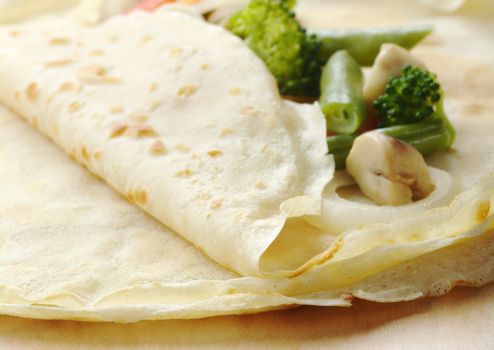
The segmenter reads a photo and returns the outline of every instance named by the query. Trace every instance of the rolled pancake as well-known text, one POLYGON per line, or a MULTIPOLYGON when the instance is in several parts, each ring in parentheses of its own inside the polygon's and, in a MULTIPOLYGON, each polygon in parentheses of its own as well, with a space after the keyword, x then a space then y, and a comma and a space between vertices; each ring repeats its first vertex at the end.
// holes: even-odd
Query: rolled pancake
MULTIPOLYGON (((478 285, 492 279, 490 234, 483 234, 489 223, 486 216, 477 221, 478 208, 484 207, 492 188, 488 180, 464 195, 458 205, 429 216, 418 234, 406 230, 412 227, 417 230, 416 217, 404 223, 366 228, 349 233, 339 238, 336 254, 321 255, 315 261, 321 263, 293 279, 265 279, 243 278, 216 265, 169 232, 163 229, 106 190, 107 200, 100 204, 104 186, 73 165, 69 177, 62 176, 69 161, 61 161, 61 155, 45 144, 37 159, 30 154, 33 149, 39 149, 40 144, 30 144, 33 135, 25 127, 6 116, 2 128, 6 160, 1 163, 16 165, 1 170, 7 190, 2 201, 2 232, 4 244, 4 312, 35 317, 59 317, 129 321, 139 319, 181 317, 203 317, 208 315, 262 310, 294 303, 324 305, 348 305, 347 294, 354 294, 371 299, 390 301, 409 299, 425 295, 437 288, 444 293, 455 281, 464 280, 478 285), (26 169, 37 169, 46 162, 51 165, 34 180, 31 176, 19 177, 26 169), (420 255, 425 257, 413 261, 412 265, 428 269, 409 276, 410 263, 399 264, 420 255), (442 261, 441 257, 451 263, 442 268, 430 268, 427 262, 442 261), (450 256, 459 256, 461 265, 451 262, 450 256), (39 189, 37 201, 31 193, 30 188, 39 189), (58 165, 48 161, 57 153, 58 165), (22 163, 14 161, 23 154, 26 160, 22 163), (450 248, 440 249, 455 243, 460 244, 450 248), (167 257, 171 252, 176 252, 177 256, 167 257), (452 216, 461 218, 451 223, 452 216), (433 255, 423 255, 435 249, 433 255), (477 254, 461 254, 473 251, 477 254), (75 181, 82 176, 84 181, 75 181)), ((456 146, 472 144, 489 152, 491 145, 472 136, 481 131, 479 125, 467 123, 465 139, 456 146)), ((457 172, 465 187, 471 187, 480 177, 488 172, 490 162, 474 162, 479 173, 457 172)), ((462 170, 462 157, 457 156, 443 159, 452 159, 451 164, 462 170)), ((478 114, 480 122, 486 127, 483 114, 478 114)), ((319 247, 326 249, 329 242, 322 242, 319 247)), ((464 107, 465 101, 460 99, 459 105, 464 107)))
MULTIPOLYGON (((215 260, 244 274, 276 273, 280 270, 296 268, 317 252, 311 240, 298 252, 288 251, 282 262, 264 272, 262 257, 276 238, 283 240, 288 235, 280 232, 287 218, 319 213, 321 192, 332 176, 332 160, 326 153, 324 121, 316 105, 300 105, 284 102, 278 94, 274 80, 261 62, 239 39, 216 26, 210 25, 193 15, 178 11, 151 14, 141 13, 117 17, 97 27, 84 27, 68 20, 53 20, 45 23, 21 26, 13 36, 14 27, 2 31, 5 44, 0 56, 0 94, 8 98, 2 100, 94 173, 159 220, 197 245, 215 260), (37 53, 33 56, 25 56, 27 48, 37 53), (7 81, 17 81, 12 91, 7 81)), ((301 221, 294 223, 317 240, 331 240, 301 221)))

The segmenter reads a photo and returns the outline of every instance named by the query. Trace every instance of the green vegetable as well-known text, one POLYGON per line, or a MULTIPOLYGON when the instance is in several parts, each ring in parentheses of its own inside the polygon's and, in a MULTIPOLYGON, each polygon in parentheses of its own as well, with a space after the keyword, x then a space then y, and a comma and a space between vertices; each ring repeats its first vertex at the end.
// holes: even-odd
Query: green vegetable
MULTIPOLYGON (((376 129, 378 131, 401 140, 413 146, 425 157, 439 151, 449 149, 455 140, 455 130, 445 114, 443 107, 444 94, 435 76, 431 73, 418 68, 409 66, 404 68, 400 77, 390 79, 384 94, 377 99, 374 103, 383 125, 388 127, 376 129)), ((337 169, 345 169, 345 161, 356 136, 350 136, 343 138, 338 135, 327 138, 330 153, 334 153, 337 169)))
POLYGON ((277 81, 281 94, 285 95, 306 96, 316 96, 318 92, 321 64, 317 57, 320 45, 320 41, 313 35, 308 35, 296 19, 291 9, 296 1, 282 0, 252 0, 245 8, 231 17, 226 25, 226 28, 243 39, 246 43, 265 63, 277 81))
POLYGON ((455 137, 455 131, 444 112, 443 104, 444 94, 439 83, 435 75, 428 71, 422 70, 418 67, 406 66, 402 71, 401 77, 391 78, 386 87, 384 94, 374 101, 374 106, 378 115, 381 119, 381 125, 385 127, 390 126, 411 124, 429 120, 441 120, 450 136, 448 141, 445 145, 448 149, 453 142, 455 137))
POLYGON ((321 41, 321 47, 319 51, 319 59, 325 61, 335 53, 340 50, 347 50, 352 57, 362 66, 371 66, 380 49, 381 45, 385 43, 393 43, 408 49, 410 49, 432 32, 432 27, 404 27, 400 28, 379 28, 357 29, 341 29, 314 31, 313 34, 317 35, 321 41))
POLYGON ((246 43, 265 63, 277 81, 280 91, 283 95, 300 96, 317 96, 319 92, 319 82, 322 65, 336 52, 340 50, 347 50, 352 57, 361 65, 371 66, 379 51, 380 47, 383 43, 395 43, 405 48, 410 49, 431 32, 431 27, 387 28, 330 30, 317 31, 309 35, 296 19, 292 9, 295 4, 295 0, 251 0, 248 5, 230 18, 226 25, 227 29, 243 39, 246 43))
POLYGON ((346 159, 349 153, 354 141, 356 137, 355 135, 334 135, 336 136, 331 136, 327 138, 328 150, 329 148, 329 153, 333 155, 335 161, 335 165, 337 170, 346 169, 346 159))
POLYGON ((363 96, 363 75, 360 67, 355 60, 344 50, 336 53, 330 58, 324 67, 320 83, 321 95, 319 101, 322 111, 326 118, 328 131, 343 134, 352 134, 360 127, 365 119, 365 104, 363 96))
MULTIPOLYGON (((385 128, 376 129, 375 131, 381 132, 387 135, 401 140, 413 146, 425 157, 437 152, 450 148, 451 137, 450 133, 442 121, 433 119, 420 123, 396 126, 385 128)), ((330 154, 333 154, 337 170, 345 169, 346 165, 346 159, 350 151, 354 141, 357 135, 335 135, 327 138, 327 142, 330 154)))
POLYGON ((381 129, 377 129, 389 136, 399 139, 413 146, 425 157, 426 157, 438 151, 445 150, 451 146, 452 140, 450 132, 441 119, 433 119, 414 124, 395 126, 381 129))

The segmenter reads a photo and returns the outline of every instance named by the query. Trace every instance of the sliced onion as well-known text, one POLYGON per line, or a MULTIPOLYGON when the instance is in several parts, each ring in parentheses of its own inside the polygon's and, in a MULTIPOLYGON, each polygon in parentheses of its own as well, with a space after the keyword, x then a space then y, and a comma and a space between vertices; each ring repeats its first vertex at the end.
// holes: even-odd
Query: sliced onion
POLYGON ((408 204, 397 206, 380 206, 363 197, 363 195, 357 195, 348 199, 340 195, 337 191, 356 183, 346 172, 337 172, 334 178, 325 190, 323 197, 322 216, 306 216, 305 220, 311 224, 331 234, 337 234, 362 225, 374 223, 388 223, 410 215, 419 212, 435 207, 443 206, 448 204, 451 198, 452 179, 450 175, 446 172, 437 168, 429 167, 429 171, 433 182, 435 185, 435 189, 427 198, 408 204))

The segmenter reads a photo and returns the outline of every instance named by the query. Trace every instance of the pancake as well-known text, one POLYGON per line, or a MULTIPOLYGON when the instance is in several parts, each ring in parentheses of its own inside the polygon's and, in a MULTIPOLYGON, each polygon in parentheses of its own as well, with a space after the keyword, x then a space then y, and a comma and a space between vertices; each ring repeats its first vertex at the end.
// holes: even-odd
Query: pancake
POLYGON ((95 178, 7 111, 2 111, 2 164, 1 177, 6 191, 2 191, 1 213, 3 312, 30 317, 128 321, 143 319, 203 317, 212 315, 251 312, 297 304, 326 305, 349 305, 349 295, 380 301, 407 300, 433 293, 442 294, 459 280, 478 285, 492 280, 491 205, 494 179, 490 176, 493 144, 489 140, 489 91, 493 92, 489 57, 466 51, 463 55, 451 52, 450 38, 442 33, 453 27, 460 35, 472 28, 461 21, 441 21, 436 40, 416 51, 439 76, 448 97, 448 112, 459 133, 454 151, 431 158, 430 163, 449 172, 454 182, 454 198, 448 206, 428 210, 400 220, 329 233, 309 225, 303 216, 320 216, 324 187, 332 180, 333 164, 325 145, 325 125, 317 105, 297 104, 282 100, 266 67, 238 39, 192 15, 173 9, 150 14, 139 13, 116 17, 96 27, 85 27, 62 18, 1 28, 0 100, 103 181, 95 178), (454 84, 467 76, 473 87, 465 92, 454 84), (444 61, 463 67, 456 74, 445 69, 444 61), (408 271, 415 266, 417 273, 410 277, 408 271), (144 214, 137 205, 161 223, 144 214), (112 192, 108 184, 123 196, 112 192))

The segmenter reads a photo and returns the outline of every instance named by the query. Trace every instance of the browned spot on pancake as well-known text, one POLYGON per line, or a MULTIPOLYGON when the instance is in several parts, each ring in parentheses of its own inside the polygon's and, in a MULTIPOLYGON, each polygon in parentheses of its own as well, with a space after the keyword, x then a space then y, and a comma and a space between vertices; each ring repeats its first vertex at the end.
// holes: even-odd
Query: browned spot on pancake
POLYGON ((101 158, 102 152, 103 151, 96 151, 93 156, 95 160, 99 160, 101 158))
POLYGON ((87 162, 89 162, 90 159, 88 151, 86 147, 84 145, 81 150, 81 154, 83 159, 87 162))
POLYGON ((149 150, 149 152, 153 155, 161 155, 166 153, 167 151, 165 146, 161 140, 156 140, 151 146, 149 150))
POLYGON ((77 160, 77 157, 76 152, 73 148, 69 153, 69 157, 74 160, 77 160))
POLYGON ((208 200, 212 198, 210 197, 212 197, 210 193, 204 193, 202 194, 201 194, 199 198, 202 200, 208 200))
POLYGON ((482 221, 486 219, 490 211, 490 203, 488 202, 483 202, 485 203, 481 203, 477 208, 476 217, 477 221, 482 221))
POLYGON ((126 132, 129 127, 128 125, 122 124, 117 124, 115 125, 114 125, 110 133, 110 136, 108 137, 112 138, 121 136, 126 132))
POLYGON ((181 98, 185 98, 195 93, 197 89, 197 87, 193 85, 187 85, 178 89, 176 95, 181 98))
POLYGON ((175 145, 175 149, 177 149, 179 151, 186 153, 190 151, 190 147, 184 144, 177 144, 175 145))
POLYGON ((178 57, 183 51, 183 49, 179 48, 172 48, 170 51, 170 57, 178 57))
POLYGON ((273 151, 269 146, 265 144, 265 145, 262 146, 260 151, 262 152, 260 153, 268 154, 272 154, 273 152, 273 151))
POLYGON ((143 123, 149 120, 149 116, 142 114, 134 114, 136 115, 131 115, 130 118, 132 120, 141 123, 143 123))
POLYGON ((149 92, 154 92, 158 90, 158 84, 156 83, 152 83, 149 88, 149 92))
POLYGON ((83 105, 83 103, 78 101, 74 101, 68 105, 68 111, 71 113, 78 111, 83 105))
POLYGON ((49 45, 66 45, 72 42, 71 41, 69 38, 63 37, 55 37, 57 38, 53 38, 49 41, 49 45))
POLYGON ((65 58, 67 59, 62 59, 51 61, 45 63, 45 67, 49 68, 53 67, 57 67, 64 66, 68 65, 74 62, 74 60, 69 58, 65 58))
POLYGON ((101 77, 105 75, 106 75, 106 69, 102 66, 98 64, 90 64, 92 65, 87 65, 79 68, 78 72, 78 76, 82 78, 88 78, 101 77))
POLYGON ((188 177, 192 175, 192 171, 190 169, 186 168, 186 169, 178 171, 175 175, 178 177, 179 177, 183 178, 188 177))
POLYGON ((229 128, 225 128, 223 129, 219 132, 219 136, 222 137, 223 137, 233 134, 233 130, 229 128))
POLYGON ((265 189, 266 187, 266 185, 261 181, 257 181, 254 183, 254 187, 258 189, 265 189))
POLYGON ((102 56, 104 52, 101 50, 93 50, 89 52, 89 55, 92 56, 102 56))
POLYGON ((158 100, 151 100, 149 104, 148 109, 150 112, 154 111, 161 106, 163 102, 158 100))
POLYGON ((220 198, 218 198, 214 200, 211 203, 211 207, 212 209, 216 209, 220 208, 223 200, 220 198))
POLYGON ((146 191, 144 190, 138 190, 133 193, 130 194, 132 198, 132 201, 138 204, 142 205, 146 205, 148 201, 148 195, 146 191))
POLYGON ((206 63, 205 63, 201 65, 200 68, 201 70, 205 70, 209 69, 209 65, 206 63))
POLYGON ((473 103, 475 104, 470 104, 465 106, 464 109, 465 113, 469 115, 477 115, 481 113, 486 109, 485 105, 481 104, 477 104, 473 103))
POLYGON ((68 81, 64 82, 60 85, 59 90, 61 92, 73 91, 76 90, 77 87, 75 83, 73 82, 68 81))
POLYGON ((140 138, 157 136, 157 134, 151 126, 142 124, 136 125, 117 124, 114 125, 110 134, 110 138, 122 136, 128 136, 140 138))
POLYGON ((116 84, 122 82, 119 78, 108 76, 107 71, 104 67, 98 64, 92 64, 86 66, 80 67, 77 73, 77 75, 80 79, 89 83, 116 84))
POLYGON ((130 127, 125 131, 125 135, 137 137, 137 138, 152 137, 157 136, 156 132, 151 126, 142 124, 143 125, 134 125, 130 127))
POLYGON ((222 151, 218 150, 211 150, 207 152, 208 155, 213 158, 220 157, 223 153, 222 151))
POLYGON ((237 87, 233 87, 235 88, 230 89, 229 94, 232 95, 239 95, 241 93, 241 89, 237 87))
POLYGON ((139 44, 139 47, 143 47, 144 46, 152 40, 153 40, 153 37, 148 35, 143 37, 142 37, 139 44))
POLYGON ((124 109, 123 107, 119 105, 116 105, 111 108, 110 113, 117 114, 117 113, 121 113, 125 110, 124 109))
POLYGON ((29 101, 34 102, 36 101, 39 95, 39 88, 37 83, 33 82, 28 85, 25 90, 26 97, 27 97, 29 101))
POLYGON ((471 281, 459 280, 455 282, 454 281, 454 286, 469 287, 479 287, 479 283, 473 282, 471 281))
POLYGON ((242 108, 241 108, 240 112, 245 115, 252 116, 257 116, 258 114, 257 110, 252 106, 246 106, 242 108))

